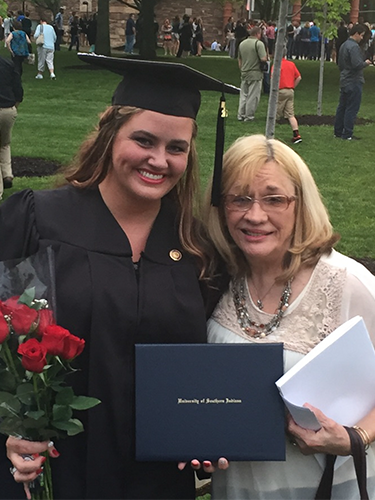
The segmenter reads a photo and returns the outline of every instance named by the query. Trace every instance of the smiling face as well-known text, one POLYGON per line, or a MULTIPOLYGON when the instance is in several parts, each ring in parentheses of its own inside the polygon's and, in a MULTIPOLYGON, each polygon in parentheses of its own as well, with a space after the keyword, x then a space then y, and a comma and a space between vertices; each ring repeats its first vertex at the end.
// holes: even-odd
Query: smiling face
POLYGON ((135 115, 121 127, 115 139, 112 152, 112 166, 104 180, 100 185, 100 191, 108 193, 120 203, 125 201, 135 207, 138 202, 143 206, 147 204, 159 204, 162 197, 174 188, 185 172, 187 165, 193 131, 193 120, 189 118, 172 116, 146 110, 135 115))
MULTIPOLYGON (((234 211, 225 209, 227 227, 232 238, 245 255, 247 261, 252 265, 264 265, 281 266, 284 256, 290 245, 295 223, 295 201, 292 201, 286 210, 282 212, 264 212, 258 203, 254 203, 247 212, 234 211)), ((290 197, 294 196, 295 192, 293 183, 282 169, 273 160, 264 164, 255 176, 251 184, 249 192, 245 194, 259 200, 265 195, 280 194, 290 197)), ((235 184, 229 189, 228 194, 244 194, 240 185, 235 184)))

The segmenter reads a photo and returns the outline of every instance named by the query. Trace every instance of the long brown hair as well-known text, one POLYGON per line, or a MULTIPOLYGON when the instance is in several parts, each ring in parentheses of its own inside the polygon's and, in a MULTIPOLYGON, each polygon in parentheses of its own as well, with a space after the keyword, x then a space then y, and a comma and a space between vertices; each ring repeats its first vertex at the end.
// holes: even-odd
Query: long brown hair
MULTIPOLYGON (((112 154, 114 142, 121 127, 137 114, 145 110, 128 106, 110 106, 101 116, 98 125, 93 133, 83 142, 73 163, 66 169, 64 175, 67 182, 78 188, 90 188, 98 186, 105 178, 112 166, 112 154)), ((179 234, 181 242, 185 250, 199 259, 202 277, 206 266, 206 253, 204 239, 202 235, 202 226, 200 222, 195 216, 198 210, 197 199, 200 189, 198 160, 196 146, 197 124, 193 120, 193 131, 186 171, 183 177, 167 196, 174 199, 180 217, 179 228, 179 234)))

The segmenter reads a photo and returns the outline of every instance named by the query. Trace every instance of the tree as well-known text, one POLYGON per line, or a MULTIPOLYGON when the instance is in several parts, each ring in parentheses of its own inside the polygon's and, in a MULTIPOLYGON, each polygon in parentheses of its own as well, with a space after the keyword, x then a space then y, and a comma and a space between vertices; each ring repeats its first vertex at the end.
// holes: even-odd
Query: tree
POLYGON ((98 0, 97 28, 97 31, 95 47, 95 51, 97 54, 109 56, 111 53, 110 43, 109 20, 109 0, 98 0))
POLYGON ((260 19, 267 20, 265 21, 273 20, 277 18, 277 12, 278 14, 280 0, 255 0, 255 3, 256 9, 259 13, 260 19))
POLYGON ((30 0, 31 3, 38 7, 51 12, 54 19, 60 8, 60 0, 30 0))
POLYGON ((286 29, 289 0, 280 0, 280 7, 279 11, 277 37, 275 48, 275 54, 273 68, 273 74, 271 80, 270 92, 267 115, 266 128, 265 134, 267 138, 273 138, 275 133, 276 118, 280 76, 281 64, 285 45, 286 29))
POLYGON ((139 49, 139 54, 142 59, 152 60, 156 58, 156 44, 154 18, 154 10, 156 3, 160 0, 134 0, 134 4, 130 3, 125 0, 117 0, 121 3, 138 11, 139 15, 138 22, 138 27, 140 30, 137 35, 137 42, 139 49))
POLYGON ((6 17, 8 11, 8 7, 7 3, 6 3, 2 0, 0 0, 0 16, 4 17, 2 18, 6 17))
POLYGON ((324 38, 331 38, 337 34, 337 23, 341 20, 343 15, 350 11, 350 0, 309 0, 309 6, 313 9, 316 23, 321 29, 321 51, 320 66, 318 92, 317 113, 318 117, 322 115, 323 83, 324 77, 324 38))
POLYGON ((141 25, 141 36, 139 42, 139 53, 141 58, 149 60, 156 59, 156 39, 154 19, 154 9, 156 4, 158 0, 141 0, 141 8, 139 18, 141 25))

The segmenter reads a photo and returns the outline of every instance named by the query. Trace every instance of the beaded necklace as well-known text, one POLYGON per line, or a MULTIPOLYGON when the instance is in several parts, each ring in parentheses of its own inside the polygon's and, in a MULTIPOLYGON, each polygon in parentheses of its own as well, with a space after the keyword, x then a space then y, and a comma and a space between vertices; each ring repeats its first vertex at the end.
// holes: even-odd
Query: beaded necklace
POLYGON ((254 338, 263 338, 275 331, 278 327, 289 305, 289 300, 292 293, 291 284, 293 280, 293 277, 286 283, 280 299, 279 305, 272 319, 267 324, 259 324, 251 319, 246 304, 245 284, 246 277, 242 277, 239 281, 235 280, 233 282, 232 291, 234 303, 236 310, 239 325, 246 334, 254 338))

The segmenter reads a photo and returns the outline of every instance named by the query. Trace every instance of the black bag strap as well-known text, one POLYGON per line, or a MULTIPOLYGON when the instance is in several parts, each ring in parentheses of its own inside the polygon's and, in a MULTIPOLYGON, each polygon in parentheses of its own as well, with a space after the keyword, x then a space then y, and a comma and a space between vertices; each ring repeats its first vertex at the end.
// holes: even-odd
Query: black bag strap
POLYGON ((326 463, 324 471, 314 500, 329 500, 331 497, 333 480, 334 468, 334 464, 336 460, 337 456, 328 454, 326 456, 326 463))
POLYGON ((369 496, 367 490, 367 472, 366 455, 362 438, 356 430, 350 427, 345 427, 349 435, 351 443, 351 448, 356 472, 358 485, 360 493, 361 500, 369 500, 369 496))
POLYGON ((255 45, 257 55, 260 62, 261 62, 261 57, 260 59, 259 53, 257 47, 258 42, 259 44, 259 40, 256 40, 255 45))
MULTIPOLYGON (((345 427, 345 428, 349 435, 351 446, 351 453, 353 458, 361 500, 369 500, 367 489, 366 455, 363 442, 361 437, 352 427, 345 427)), ((331 498, 334 469, 334 464, 337 457, 333 455, 326 454, 326 465, 314 500, 330 500, 331 498)))

